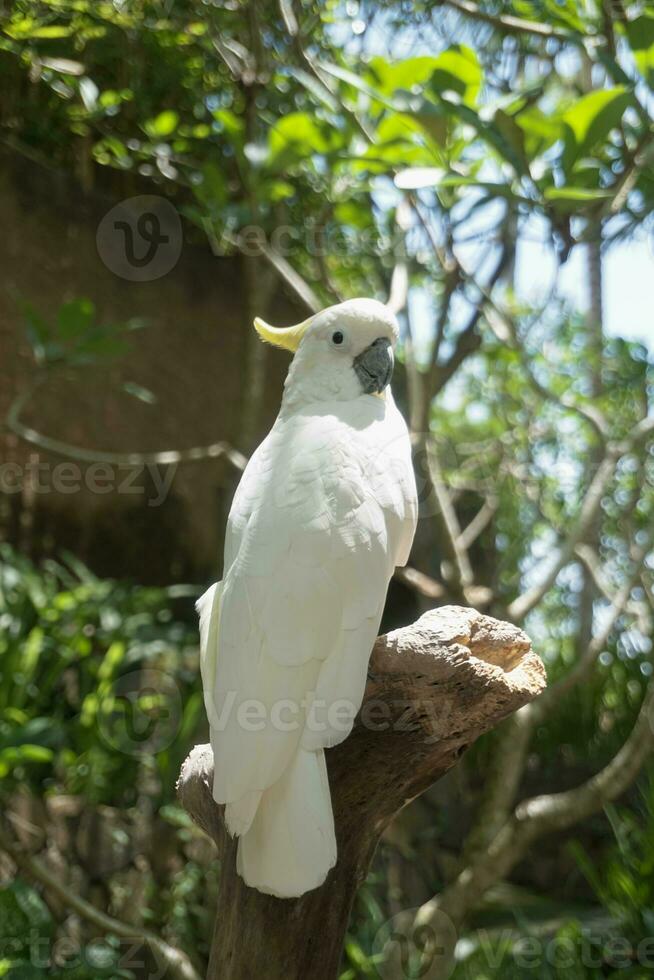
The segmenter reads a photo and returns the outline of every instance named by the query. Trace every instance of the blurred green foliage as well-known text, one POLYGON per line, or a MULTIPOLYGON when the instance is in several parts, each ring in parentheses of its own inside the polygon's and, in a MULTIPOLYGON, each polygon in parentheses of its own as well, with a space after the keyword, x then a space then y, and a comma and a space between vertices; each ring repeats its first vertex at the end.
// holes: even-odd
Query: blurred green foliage
MULTIPOLYGON (((178 197, 187 215, 228 252, 242 228, 256 224, 270 237, 280 225, 289 228, 294 263, 324 290, 326 272, 349 293, 382 289, 392 261, 392 215, 376 196, 387 181, 409 192, 430 192, 455 229, 499 202, 546 220, 562 256, 586 236, 585 219, 607 218, 607 239, 630 235, 650 216, 654 203, 652 161, 651 121, 646 104, 654 54, 652 12, 635 1, 614 5, 608 20, 602 4, 520 3, 504 5, 503 13, 546 23, 550 39, 524 32, 510 39, 430 3, 373 7, 329 3, 324 10, 306 0, 293 6, 294 31, 276 8, 257 4, 151 0, 117 4, 87 0, 18 0, 3 19, 0 37, 0 81, 9 96, 0 116, 0 125, 11 140, 70 170, 80 170, 80 153, 101 166, 143 175, 178 197), (438 53, 398 58, 394 53, 394 31, 418 45, 444 48, 438 53), (296 238, 300 229, 330 243, 322 270, 307 242, 296 238), (342 42, 343 33, 357 19, 371 40, 342 42), (441 18, 437 28, 428 22, 433 11, 441 18), (454 32, 466 40, 447 43, 454 32)), ((441 275, 418 249, 413 256, 416 279, 441 275)))
POLYGON ((0 546, 0 562, 0 764, 3 793, 22 785, 82 794, 90 802, 128 806, 135 801, 139 773, 143 766, 154 766, 167 797, 190 740, 203 717, 194 630, 172 617, 166 592, 98 579, 69 556, 67 565, 51 562, 38 571, 25 559, 0 546), (161 723, 170 727, 155 754, 148 754, 150 728, 161 723), (151 676, 162 685, 159 691, 148 686, 151 676))
MULTIPOLYGON (((563 263, 573 248, 600 240, 603 247, 648 230, 654 206, 651 88, 654 77, 654 15, 648 4, 526 0, 480 5, 485 16, 473 23, 433 0, 313 5, 151 0, 18 0, 2 9, 0 41, 0 128, 9 144, 74 173, 92 172, 130 194, 146 180, 170 196, 220 251, 246 250, 240 232, 253 224, 282 249, 326 302, 335 293, 384 295, 398 254, 406 256, 410 287, 442 321, 441 350, 413 350, 420 366, 456 352, 463 311, 481 302, 476 286, 448 268, 457 244, 481 238, 474 266, 504 245, 514 259, 516 240, 536 223, 563 263), (423 215, 398 237, 395 208, 404 198, 423 215), (501 15, 533 22, 540 31, 502 29, 501 15)), ((146 855, 146 922, 203 961, 210 932, 207 895, 216 880, 188 850, 194 834, 171 795, 179 764, 203 722, 194 627, 171 616, 167 592, 99 580, 71 560, 38 568, 5 549, 0 556, 0 768, 5 796, 27 787, 47 799, 73 793, 91 807, 151 808, 158 833, 170 832, 179 861, 156 875, 153 853, 146 855)), ((603 410, 614 443, 652 406, 652 362, 644 347, 615 338, 596 345, 590 323, 553 291, 538 310, 517 301, 510 274, 501 283, 501 307, 513 318, 517 344, 486 310, 466 363, 432 404, 429 422, 459 511, 470 519, 489 498, 498 506, 470 552, 478 582, 494 591, 494 612, 501 616, 576 520, 597 459, 598 435, 578 408, 603 410)), ((585 778, 611 758, 631 727, 652 667, 647 607, 651 599, 651 566, 613 627, 593 676, 566 696, 534 735, 522 789, 559 788, 585 778)), ((559 883, 607 914, 606 938, 616 932, 634 944, 652 931, 652 794, 635 811, 609 810, 617 845, 604 818, 587 827, 576 857, 590 882, 559 883)), ((540 960, 540 976, 592 980, 611 974, 609 962, 591 968, 577 953, 587 925, 582 913, 568 907, 543 934, 507 904, 508 935, 471 933, 454 976, 459 980, 525 977, 519 942, 544 936, 574 950, 565 967, 540 960)), ((633 575, 633 548, 654 524, 654 456, 646 449, 624 455, 603 501, 595 541, 603 572, 614 592, 633 575)), ((554 681, 579 657, 588 580, 579 561, 569 564, 526 623, 554 681)), ((42 365, 78 363, 120 350, 124 331, 100 327, 90 299, 64 305, 52 322, 26 306, 32 348, 42 365)), ((375 937, 397 903, 413 904, 376 869, 359 895, 345 952, 343 980, 376 975, 375 937)), ((478 742, 461 767, 473 808, 497 735, 478 742)), ((22 884, 3 893, 8 916, 23 916, 39 899, 22 884)), ((429 844, 459 846, 457 815, 444 812, 429 844)), ((424 870, 430 890, 443 882, 433 860, 424 870)), ((607 612, 608 600, 594 592, 596 619, 607 612)), ((615 973, 641 977, 636 966, 615 973)))
POLYGON ((73 957, 59 966, 49 964, 49 954, 55 935, 55 923, 53 917, 36 890, 19 879, 0 889, 0 976, 9 980, 99 980, 134 980, 134 972, 120 968, 120 954, 116 944, 110 939, 88 944, 73 957))
MULTIPOLYGON (((95 830, 76 838, 75 853, 66 853, 66 862, 78 863, 92 877, 95 859, 105 850, 110 856, 107 872, 101 872, 110 901, 120 917, 124 906, 133 902, 133 887, 112 872, 138 866, 142 895, 147 904, 139 913, 147 926, 201 958, 207 954, 211 915, 205 896, 216 888, 216 867, 192 850, 199 836, 175 800, 174 787, 181 763, 192 744, 205 736, 195 623, 186 616, 175 617, 171 610, 182 601, 182 610, 190 606, 189 599, 176 599, 180 592, 100 580, 71 556, 59 563, 49 560, 40 569, 5 545, 0 546, 0 803, 5 814, 29 791, 49 809, 45 826, 36 812, 34 831, 37 835, 61 826, 55 812, 59 799, 80 800, 79 813, 98 817, 95 830)), ((15 946, 15 937, 24 937, 26 944, 37 927, 48 941, 57 926, 35 891, 20 880, 0 891, 0 970, 8 964, 1 958, 5 949, 20 963, 26 951, 15 946)), ((63 973, 46 966, 50 946, 45 945, 46 974, 13 964, 8 975, 14 980, 40 975, 84 980, 102 976, 130 977, 132 973, 114 970, 122 952, 118 942, 108 937, 107 944, 84 946, 63 973)))
POLYGON ((36 363, 41 367, 51 368, 58 365, 66 365, 70 367, 82 367, 126 353, 128 349, 126 338, 128 333, 144 326, 143 321, 132 319, 122 324, 101 324, 97 322, 97 316, 94 303, 89 298, 77 298, 61 304, 53 321, 49 322, 29 301, 17 300, 25 321, 26 332, 36 363))

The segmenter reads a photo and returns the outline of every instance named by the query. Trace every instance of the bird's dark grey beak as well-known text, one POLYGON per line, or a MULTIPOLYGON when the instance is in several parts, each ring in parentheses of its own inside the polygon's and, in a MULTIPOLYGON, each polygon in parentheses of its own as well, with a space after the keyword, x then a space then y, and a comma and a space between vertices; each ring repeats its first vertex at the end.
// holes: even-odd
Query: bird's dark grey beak
POLYGON ((353 363, 354 369, 361 383, 364 393, 369 394, 382 392, 391 380, 394 366, 394 357, 390 341, 386 338, 382 337, 377 339, 367 348, 354 358, 353 363))

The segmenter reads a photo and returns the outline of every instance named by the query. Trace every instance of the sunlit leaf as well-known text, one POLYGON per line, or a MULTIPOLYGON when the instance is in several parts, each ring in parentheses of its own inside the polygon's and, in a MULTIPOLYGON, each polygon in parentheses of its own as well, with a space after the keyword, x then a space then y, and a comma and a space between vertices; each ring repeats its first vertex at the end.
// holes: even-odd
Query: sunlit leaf
POLYGON ((622 85, 609 89, 599 90, 584 96, 564 112, 561 118, 567 129, 564 157, 564 165, 568 170, 578 158, 591 150, 594 145, 607 136, 611 129, 618 125, 625 111, 632 101, 632 96, 622 85))
POLYGON ((278 120, 269 132, 269 144, 270 154, 273 161, 283 153, 287 155, 290 150, 293 156, 301 157, 308 157, 316 153, 320 154, 326 152, 332 147, 334 142, 329 133, 326 126, 320 124, 311 114, 297 112, 288 115, 278 120))
POLYGON ((550 187, 546 188, 543 195, 546 200, 552 202, 559 210, 575 212, 582 208, 584 204, 590 205, 608 199, 612 196, 611 192, 601 189, 570 186, 550 187))
POLYGON ((369 63, 367 77, 371 85, 382 94, 389 96, 400 90, 416 90, 430 79, 439 62, 439 58, 431 56, 416 57, 393 63, 380 56, 372 57, 369 63))
POLYGON ((437 64, 430 80, 430 87, 437 92, 448 91, 453 91, 460 95, 465 102, 472 105, 476 102, 482 82, 483 77, 482 70, 475 52, 470 48, 460 44, 445 51, 436 59, 437 64))
POLYGON ((153 119, 147 121, 144 125, 146 132, 153 138, 164 138, 171 135, 176 129, 179 121, 179 116, 177 112, 173 110, 165 110, 153 119))

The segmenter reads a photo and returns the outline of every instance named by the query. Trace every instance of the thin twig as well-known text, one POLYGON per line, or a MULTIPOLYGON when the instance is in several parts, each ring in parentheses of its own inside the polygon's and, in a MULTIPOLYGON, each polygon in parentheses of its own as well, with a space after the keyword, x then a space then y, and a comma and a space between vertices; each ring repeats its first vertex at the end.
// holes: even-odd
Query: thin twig
POLYGON ((170 971, 170 976, 178 980, 200 980, 200 976, 185 953, 169 945, 156 935, 113 918, 95 907, 71 890, 50 872, 40 860, 24 852, 19 845, 12 840, 8 832, 0 828, 0 846, 27 875, 44 886, 47 890, 58 897, 68 908, 105 933, 132 940, 139 940, 148 946, 160 965, 170 971))
POLYGON ((464 589, 473 584, 474 579, 468 553, 466 547, 461 544, 461 529, 456 512, 443 477, 437 452, 433 441, 429 440, 426 447, 429 472, 431 481, 439 507, 442 526, 446 533, 447 548, 454 565, 457 585, 464 589))
POLYGON ((559 32, 548 23, 532 21, 507 14, 494 14, 480 9, 478 5, 468 0, 446 0, 447 5, 455 9, 466 16, 488 24, 506 33, 531 35, 543 38, 554 38, 563 42, 569 42, 572 36, 567 33, 559 32))
POLYGON ((124 453, 87 449, 50 437, 23 423, 20 418, 21 412, 38 387, 44 382, 46 378, 40 377, 37 382, 19 396, 11 405, 5 421, 6 427, 16 435, 40 449, 82 462, 94 463, 98 462, 119 466, 156 465, 168 466, 208 459, 224 457, 238 470, 243 470, 247 462, 247 458, 227 442, 221 441, 207 445, 183 450, 166 450, 147 453, 139 452, 124 453))
POLYGON ((489 497, 483 504, 478 512, 465 529, 462 530, 458 538, 458 545, 464 549, 468 549, 485 529, 491 521, 499 506, 499 500, 495 497, 489 497))
POLYGON ((614 476, 619 459, 633 450, 636 445, 654 433, 654 416, 649 416, 635 425, 624 441, 617 444, 609 444, 584 497, 579 515, 553 561, 539 583, 516 598, 507 609, 508 617, 519 623, 542 599, 554 583, 560 572, 574 556, 577 545, 584 541, 588 531, 598 515, 602 499, 614 476))
POLYGON ((650 547, 649 543, 646 547, 639 547, 634 557, 635 569, 615 595, 612 601, 604 624, 600 632, 594 636, 584 653, 569 671, 555 683, 548 687, 528 708, 528 714, 532 714, 535 725, 545 718, 549 709, 587 677, 595 665, 600 654, 605 647, 616 623, 626 608, 630 594, 640 575, 642 563, 650 547))
POLYGON ((654 747, 654 683, 650 683, 631 733, 619 751, 604 769, 576 788, 563 792, 534 797, 519 804, 491 841, 442 893, 423 905, 415 917, 416 924, 430 923, 438 931, 446 921, 449 928, 461 925, 468 911, 491 886, 505 877, 537 839, 549 833, 565 830, 589 817, 625 792, 637 776, 654 747))

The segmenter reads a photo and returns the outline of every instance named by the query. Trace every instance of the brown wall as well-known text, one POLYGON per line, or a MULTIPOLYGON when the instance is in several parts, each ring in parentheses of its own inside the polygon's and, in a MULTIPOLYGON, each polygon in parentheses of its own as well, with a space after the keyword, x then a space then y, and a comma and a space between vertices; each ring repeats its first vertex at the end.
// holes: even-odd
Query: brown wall
MULTIPOLYGON (((247 331, 251 329, 244 303, 243 258, 218 258, 185 226, 182 254, 174 270, 155 282, 133 283, 117 277, 104 266, 95 247, 98 222, 116 201, 98 194, 84 196, 75 184, 13 154, 0 159, 0 419, 34 376, 35 368, 18 302, 27 299, 47 320, 67 300, 86 296, 95 303, 99 322, 121 322, 137 316, 147 320, 148 328, 130 334, 130 352, 123 357, 51 376, 24 412, 24 419, 45 434, 85 448, 130 452, 182 449, 225 439, 239 446, 244 392, 243 377, 247 331), (143 386, 157 395, 156 405, 145 404, 122 391, 127 380, 143 386)), ((38 451, 14 435, 0 434, 0 464, 15 460, 23 468, 33 455, 51 468, 38 474, 38 486, 51 488, 47 494, 26 486, 21 493, 0 492, 0 535, 36 557, 71 549, 99 573, 132 577, 145 582, 201 581, 218 568, 225 514, 233 490, 235 471, 222 460, 180 464, 164 505, 148 506, 157 495, 153 482, 140 477, 134 481, 148 492, 96 494, 86 488, 66 494, 52 488, 54 469, 63 457, 38 451)), ((284 354, 268 350, 264 402, 259 434, 268 428, 277 410, 287 362, 284 354)), ((260 311, 274 321, 285 322, 301 313, 278 291, 270 309, 260 311)), ((115 485, 127 478, 126 470, 115 473, 115 485)), ((80 482, 87 480, 87 466, 82 466, 80 482)), ((14 470, 4 483, 14 482, 14 470)))

